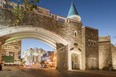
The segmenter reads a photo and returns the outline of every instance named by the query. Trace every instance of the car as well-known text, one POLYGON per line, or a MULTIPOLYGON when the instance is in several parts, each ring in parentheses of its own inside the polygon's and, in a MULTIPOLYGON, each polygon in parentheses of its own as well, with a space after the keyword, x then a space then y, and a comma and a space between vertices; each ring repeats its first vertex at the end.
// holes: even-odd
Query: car
POLYGON ((43 64, 42 67, 44 68, 48 68, 48 65, 47 64, 43 64))

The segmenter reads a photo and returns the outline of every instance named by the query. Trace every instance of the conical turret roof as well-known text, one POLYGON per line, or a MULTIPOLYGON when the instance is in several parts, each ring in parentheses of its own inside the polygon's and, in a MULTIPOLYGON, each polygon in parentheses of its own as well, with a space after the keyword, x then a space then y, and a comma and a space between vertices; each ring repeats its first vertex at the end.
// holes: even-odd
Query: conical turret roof
POLYGON ((72 1, 68 14, 67 18, 68 17, 74 15, 79 15, 77 10, 75 6, 73 1, 72 1))

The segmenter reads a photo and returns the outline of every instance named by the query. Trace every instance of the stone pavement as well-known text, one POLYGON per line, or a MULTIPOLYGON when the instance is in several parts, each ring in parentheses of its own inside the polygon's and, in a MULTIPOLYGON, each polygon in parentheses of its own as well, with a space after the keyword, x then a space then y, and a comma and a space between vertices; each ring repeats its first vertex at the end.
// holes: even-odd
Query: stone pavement
POLYGON ((116 77, 116 71, 110 71, 106 70, 108 71, 100 70, 87 70, 83 71, 79 70, 74 70, 70 71, 67 72, 70 72, 77 73, 75 72, 82 73, 95 74, 100 74, 111 75, 115 75, 116 77))
POLYGON ((104 71, 96 70, 97 71, 93 70, 79 71, 60 71, 53 69, 46 68, 42 69, 37 68, 39 69, 35 69, 29 68, 31 69, 23 69, 22 71, 31 75, 35 77, 116 77, 116 72, 106 71, 104 71))
POLYGON ((46 68, 25 68, 20 70, 18 70, 12 71, 14 70, 8 71, 0 71, 0 77, 116 77, 116 71, 107 71, 95 70, 97 71, 93 70, 95 71, 90 70, 82 71, 78 70, 80 71, 75 70, 77 71, 59 71, 54 69, 46 68))
POLYGON ((23 72, 19 70, 17 71, 0 71, 0 77, 34 77, 30 75, 23 72))
POLYGON ((2 67, 3 69, 4 70, 0 71, 0 77, 34 77, 21 71, 21 67, 19 66, 4 66, 2 67))

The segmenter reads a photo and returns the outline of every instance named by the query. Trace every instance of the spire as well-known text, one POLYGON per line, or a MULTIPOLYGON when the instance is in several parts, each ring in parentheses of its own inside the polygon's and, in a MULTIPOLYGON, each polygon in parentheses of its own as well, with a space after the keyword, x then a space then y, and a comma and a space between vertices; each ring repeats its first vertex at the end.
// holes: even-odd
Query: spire
POLYGON ((75 6, 74 1, 72 1, 68 14, 67 18, 69 18, 73 19, 71 18, 75 19, 76 17, 76 20, 80 21, 81 19, 75 6))
POLYGON ((74 4, 74 1, 72 1, 68 14, 68 16, 74 15, 78 15, 77 9, 76 8, 74 4))

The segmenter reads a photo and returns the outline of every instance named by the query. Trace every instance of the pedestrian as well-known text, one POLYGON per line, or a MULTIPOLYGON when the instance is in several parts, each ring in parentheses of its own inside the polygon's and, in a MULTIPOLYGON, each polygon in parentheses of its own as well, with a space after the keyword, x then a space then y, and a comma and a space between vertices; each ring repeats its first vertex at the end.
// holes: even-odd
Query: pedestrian
POLYGON ((2 63, 0 63, 0 71, 2 71, 2 63))

